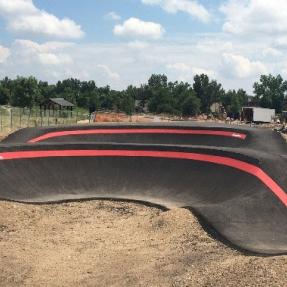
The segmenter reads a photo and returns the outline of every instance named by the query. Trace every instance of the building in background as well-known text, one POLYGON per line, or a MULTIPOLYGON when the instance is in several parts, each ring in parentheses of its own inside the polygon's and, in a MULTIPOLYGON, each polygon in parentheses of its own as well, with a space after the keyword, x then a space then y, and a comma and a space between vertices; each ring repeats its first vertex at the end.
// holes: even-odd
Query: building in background
POLYGON ((271 123, 275 118, 275 109, 271 109, 258 107, 242 107, 241 120, 248 123, 252 122, 259 123, 271 123))
POLYGON ((44 111, 44 115, 46 115, 46 111, 49 110, 49 116, 51 112, 52 112, 54 116, 55 112, 59 111, 59 113, 62 113, 62 111, 72 112, 75 105, 71 103, 63 98, 50 98, 40 104, 40 109, 44 111))

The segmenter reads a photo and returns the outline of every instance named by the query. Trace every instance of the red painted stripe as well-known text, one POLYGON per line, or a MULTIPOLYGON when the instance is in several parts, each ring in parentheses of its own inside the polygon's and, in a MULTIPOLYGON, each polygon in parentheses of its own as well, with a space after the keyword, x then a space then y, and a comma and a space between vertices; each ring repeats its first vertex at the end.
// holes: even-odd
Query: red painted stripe
POLYGON ((209 155, 205 154, 182 152, 162 151, 118 150, 53 150, 49 151, 30 151, 8 152, 0 153, 0 159, 4 160, 23 159, 53 157, 144 157, 167 158, 191 160, 206 162, 227 166, 243 171, 256 177, 275 194, 280 201, 287 207, 287 195, 281 187, 270 177, 263 170, 256 166, 239 160, 221 156, 209 155))
POLYGON ((179 129, 148 129, 101 129, 79 130, 70 130, 53 132, 47 133, 43 135, 30 140, 29 139, 29 143, 34 143, 46 140, 50 138, 74 135, 73 136, 81 135, 102 134, 170 134, 193 135, 203 135, 220 136, 236 138, 241 140, 245 140, 246 134, 229 131, 211 130, 201 130, 179 129))

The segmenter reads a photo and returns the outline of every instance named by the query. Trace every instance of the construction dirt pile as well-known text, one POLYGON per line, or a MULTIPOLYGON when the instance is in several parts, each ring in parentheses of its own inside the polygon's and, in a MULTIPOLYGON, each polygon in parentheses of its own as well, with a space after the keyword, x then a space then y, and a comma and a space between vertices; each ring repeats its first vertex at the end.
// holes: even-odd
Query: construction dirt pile
POLYGON ((30 205, 1 201, 0 209, 0 286, 188 286, 286 286, 287 278, 287 256, 267 257, 248 256, 227 247, 218 241, 212 238, 204 231, 190 211, 183 209, 164 211, 156 208, 134 203, 107 201, 92 201, 43 205, 30 205))

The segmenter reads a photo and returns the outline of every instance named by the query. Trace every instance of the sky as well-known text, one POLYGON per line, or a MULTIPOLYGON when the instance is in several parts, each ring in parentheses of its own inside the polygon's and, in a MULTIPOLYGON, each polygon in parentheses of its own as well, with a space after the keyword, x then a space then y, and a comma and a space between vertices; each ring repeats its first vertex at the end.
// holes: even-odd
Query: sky
POLYGON ((252 95, 254 82, 259 80, 261 74, 280 74, 287 79, 287 0, 267 0, 81 0, 0 0, 0 77, 34 76, 41 80, 53 83, 66 78, 74 77, 83 80, 94 80, 98 86, 110 85, 114 89, 125 89, 130 83, 137 86, 146 82, 152 73, 165 73, 171 81, 185 81, 192 83, 195 74, 205 73, 222 84, 225 89, 235 89, 242 88, 252 95))

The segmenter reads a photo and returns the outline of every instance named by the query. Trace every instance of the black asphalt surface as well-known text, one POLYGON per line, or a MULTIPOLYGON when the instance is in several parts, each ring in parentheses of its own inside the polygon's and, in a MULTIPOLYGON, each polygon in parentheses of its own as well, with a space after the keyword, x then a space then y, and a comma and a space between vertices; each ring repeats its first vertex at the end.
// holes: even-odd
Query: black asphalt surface
POLYGON ((137 200, 157 204, 168 208, 179 207, 190 207, 208 227, 213 229, 223 238, 236 247, 248 251, 263 254, 287 254, 287 209, 286 194, 287 186, 286 165, 287 153, 286 144, 278 133, 265 129, 224 125, 167 123, 165 124, 133 125, 129 124, 113 125, 109 124, 102 125, 28 129, 21 130, 11 135, 2 142, 0 148, 0 199, 21 202, 40 203, 79 199, 104 198, 137 200), (236 138, 210 135, 136 134, 83 135, 55 137, 36 143, 27 144, 30 140, 51 132, 87 129, 107 129, 134 129, 149 128, 229 131, 247 134, 246 140, 236 138), (107 155, 110 151, 118 153, 107 155), (281 194, 275 192, 281 188, 281 194))

